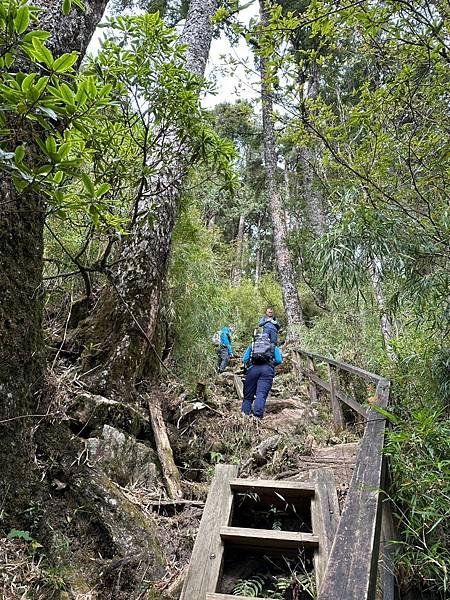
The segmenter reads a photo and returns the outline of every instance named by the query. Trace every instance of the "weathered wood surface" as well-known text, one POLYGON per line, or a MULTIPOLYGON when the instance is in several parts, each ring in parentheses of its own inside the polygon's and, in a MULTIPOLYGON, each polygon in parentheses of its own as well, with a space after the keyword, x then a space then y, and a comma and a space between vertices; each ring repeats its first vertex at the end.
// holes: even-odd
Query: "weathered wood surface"
POLYGON ((383 379, 382 377, 355 366, 327 357, 317 354, 297 349, 296 350, 299 354, 318 361, 326 363, 348 372, 359 376, 366 380, 376 383, 383 379))
POLYGON ((158 398, 154 396, 149 398, 149 408, 152 428, 154 433, 158 456, 169 497, 173 499, 180 499, 183 495, 181 487, 181 479, 179 471, 175 464, 171 447, 162 413, 160 402, 158 398))
MULTIPOLYGON (((248 600, 248 597, 238 596, 225 594, 215 593, 210 593, 206 595, 206 600, 248 600)), ((253 597, 253 600, 268 600, 267 598, 255 597, 253 597)))
POLYGON ((215 476, 210 489, 192 553, 188 572, 183 587, 180 600, 192 600, 205 598, 207 592, 215 592, 222 565, 224 547, 219 533, 221 526, 227 526, 230 519, 232 503, 232 494, 229 482, 237 476, 238 465, 216 465, 215 476))
MULTIPOLYGON (((370 409, 368 422, 361 444, 344 511, 341 517, 323 581, 318 596, 318 600, 374 600, 376 584, 381 523, 380 490, 382 483, 383 448, 385 427, 385 419, 375 409, 370 409)), ((387 406, 390 382, 381 379, 377 385, 377 404, 382 407, 387 406)))
MULTIPOLYGON (((387 498, 382 498, 382 524, 380 550, 380 565, 381 585, 383 593, 383 600, 395 600, 396 594, 396 586, 395 573, 394 556, 396 549, 395 540, 398 538, 395 529, 391 507, 391 501, 387 498)), ((386 463, 384 467, 386 471, 386 463)))
MULTIPOLYGON (((359 414, 365 418, 367 418, 368 410, 363 406, 356 400, 351 397, 344 394, 341 390, 336 387, 335 393, 337 398, 342 402, 343 402, 359 414)), ((313 380, 315 384, 330 393, 331 393, 331 388, 330 383, 322 379, 314 373, 307 371, 306 373, 307 377, 313 380)))
POLYGON ((241 377, 235 374, 234 377, 234 385, 240 401, 242 401, 244 396, 243 393, 243 383, 241 377))
POLYGON ((330 389, 331 405, 334 425, 337 430, 342 430, 345 426, 345 422, 342 407, 337 396, 337 374, 335 369, 332 365, 328 364, 329 383, 330 389))
POLYGON ((230 481, 230 486, 233 491, 258 492, 274 494, 276 492, 283 495, 283 494, 291 499, 294 497, 309 497, 314 495, 315 491, 315 483, 299 481, 256 480, 248 479, 234 479, 230 481))
MULTIPOLYGON (((317 402, 317 389, 314 381, 314 377, 309 377, 309 394, 311 402, 317 402)), ((307 362, 308 370, 310 374, 314 374, 315 369, 314 360, 308 356, 307 357, 307 362)))
POLYGON ((311 471, 310 474, 311 480, 315 482, 316 488, 316 492, 311 504, 311 512, 313 532, 319 539, 319 545, 315 552, 314 560, 317 585, 318 590, 323 577, 336 533, 340 516, 339 506, 334 475, 331 470, 323 469, 311 471))
POLYGON ((233 543, 248 547, 259 547, 269 549, 295 549, 301 547, 317 547, 319 540, 318 536, 314 534, 302 532, 283 531, 248 528, 230 527, 221 527, 220 534, 222 539, 233 543))

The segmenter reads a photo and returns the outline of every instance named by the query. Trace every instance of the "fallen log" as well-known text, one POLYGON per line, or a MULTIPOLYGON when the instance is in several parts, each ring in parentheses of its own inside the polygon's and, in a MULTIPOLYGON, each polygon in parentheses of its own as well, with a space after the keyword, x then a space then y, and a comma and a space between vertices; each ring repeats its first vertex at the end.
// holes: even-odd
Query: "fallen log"
POLYGON ((159 399, 154 396, 148 398, 151 423, 154 434, 158 455, 168 495, 173 499, 178 499, 182 498, 181 479, 179 471, 174 462, 173 453, 168 436, 165 423, 163 419, 161 407, 159 399))

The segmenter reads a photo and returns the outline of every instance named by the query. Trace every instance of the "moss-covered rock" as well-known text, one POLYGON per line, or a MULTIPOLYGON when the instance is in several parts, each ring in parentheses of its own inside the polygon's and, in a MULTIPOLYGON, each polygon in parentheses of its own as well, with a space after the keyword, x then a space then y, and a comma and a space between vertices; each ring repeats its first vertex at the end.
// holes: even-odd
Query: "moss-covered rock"
POLYGON ((147 488, 155 487, 157 480, 157 472, 155 463, 157 459, 156 452, 149 446, 139 442, 135 438, 108 425, 104 425, 100 438, 89 438, 86 443, 88 451, 89 463, 98 465, 112 480, 123 486, 130 484, 140 484, 147 488))

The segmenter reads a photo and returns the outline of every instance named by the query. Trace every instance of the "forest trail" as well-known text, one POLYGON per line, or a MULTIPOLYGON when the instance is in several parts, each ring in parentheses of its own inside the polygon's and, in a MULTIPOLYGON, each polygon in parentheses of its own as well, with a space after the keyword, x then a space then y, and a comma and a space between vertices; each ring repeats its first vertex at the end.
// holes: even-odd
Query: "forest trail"
MULTIPOLYGON (((393 582, 389 562, 389 541, 392 537, 391 520, 387 503, 378 503, 382 485, 382 453, 384 420, 366 401, 365 406, 344 392, 344 387, 355 390, 354 377, 369 382, 368 392, 376 382, 375 395, 368 401, 382 406, 387 403, 389 383, 375 375, 344 363, 304 354, 308 367, 301 369, 301 353, 292 352, 290 360, 296 379, 292 380, 286 367, 267 404, 267 413, 262 421, 249 418, 261 441, 252 448, 249 458, 239 464, 218 464, 209 492, 180 599, 222 600, 252 596, 264 600, 272 598, 305 598, 360 600, 374 598, 376 577, 381 581, 383 600, 393 598, 393 582), (300 424, 317 426, 331 417, 336 435, 326 441, 334 445, 320 446, 312 432, 304 436, 303 453, 297 452, 290 469, 283 469, 280 457, 289 455, 286 439, 280 444, 282 436, 295 436, 300 424), (330 378, 328 382, 321 378, 319 363, 327 363, 330 378), (272 474, 269 479, 262 468, 272 461, 272 474), (331 403, 319 392, 318 387, 330 393, 331 403), (338 443, 346 432, 354 441, 338 443), (382 559, 378 569, 372 570, 381 552, 382 559), (345 383, 341 372, 352 375, 345 383), (338 385, 338 372, 342 381, 338 385)), ((237 373, 226 373, 217 378, 220 385, 234 387, 240 402, 242 398, 242 381, 237 373)))

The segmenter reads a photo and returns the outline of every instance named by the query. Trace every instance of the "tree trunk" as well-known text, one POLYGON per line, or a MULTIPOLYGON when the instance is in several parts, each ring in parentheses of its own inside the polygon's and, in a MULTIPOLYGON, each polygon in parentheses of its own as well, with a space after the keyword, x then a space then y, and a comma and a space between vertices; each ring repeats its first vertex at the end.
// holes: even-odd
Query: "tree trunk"
MULTIPOLYGON (((28 505, 35 480, 33 431, 48 409, 44 385, 45 367, 43 351, 42 322, 43 293, 42 289, 43 239, 46 206, 41 196, 33 191, 18 193, 9 176, 2 175, 0 179, 0 328, 0 452, 4 458, 0 462, 0 488, 2 495, 2 508, 11 523, 17 523, 16 519, 28 505)), ((85 14, 75 8, 67 18, 61 14, 61 0, 35 0, 33 4, 42 7, 36 27, 51 32, 48 44, 55 57, 65 52, 78 51, 83 55, 106 5, 106 0, 87 0, 85 14)), ((34 146, 32 127, 24 135, 28 135, 27 145, 34 146)))
POLYGON ((301 167, 303 188, 303 195, 305 203, 307 224, 315 240, 326 233, 326 212, 324 206, 324 199, 320 190, 315 186, 314 160, 315 162, 314 150, 306 146, 298 149, 298 156, 301 167))
POLYGON ((390 347, 390 343, 394 337, 394 329, 393 322, 386 308, 386 303, 381 283, 381 273, 379 264, 376 259, 371 259, 369 262, 369 268, 374 295, 379 314, 380 321, 380 325, 387 353, 391 360, 394 356, 390 347))
MULTIPOLYGON (((271 85, 268 80, 268 69, 266 57, 260 56, 263 132, 264 156, 270 209, 274 232, 275 256, 282 288, 283 298, 288 325, 288 337, 295 337, 295 326, 304 322, 303 316, 295 283, 294 271, 289 250, 286 243, 286 226, 283 216, 283 208, 276 178, 277 155, 273 116, 273 94, 271 85)), ((268 18, 266 0, 260 0, 260 7, 261 23, 267 26, 268 18)))
MULTIPOLYGON (((314 147, 311 147, 314 141, 310 140, 310 145, 304 145, 298 149, 298 159, 301 169, 303 188, 303 195, 305 203, 307 221, 312 233, 315 238, 321 237, 326 231, 326 214, 324 198, 321 192, 317 187, 316 178, 314 167, 316 157, 314 147)), ((318 67, 316 63, 312 62, 310 69, 309 85, 306 88, 305 101, 307 98, 312 99, 317 97, 320 91, 320 87, 318 67)))
MULTIPOLYGON (((148 178, 144 192, 138 200, 138 218, 134 219, 129 234, 123 242, 118 255, 118 267, 110 276, 110 283, 103 292, 96 309, 84 331, 80 332, 80 336, 100 349, 98 354, 90 359, 85 356, 84 363, 85 369, 94 369, 90 384, 106 395, 119 394, 123 397, 129 397, 137 381, 148 375, 152 350, 155 354, 154 337, 160 309, 162 288, 167 273, 172 235, 185 167, 184 159, 173 159, 169 154, 176 138, 176 131, 169 132, 164 135, 158 151, 164 162, 159 174, 148 178)), ((191 0, 181 42, 188 45, 185 64, 187 69, 198 76, 203 76, 208 56, 213 31, 212 18, 217 6, 217 0, 191 0)), ((190 149, 181 140, 179 156, 187 155, 190 149)))
POLYGON ((232 278, 231 278, 233 286, 239 286, 241 280, 243 268, 244 241, 245 215, 240 215, 236 245, 235 259, 233 267, 232 278))

